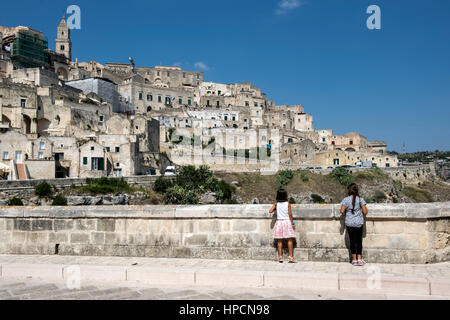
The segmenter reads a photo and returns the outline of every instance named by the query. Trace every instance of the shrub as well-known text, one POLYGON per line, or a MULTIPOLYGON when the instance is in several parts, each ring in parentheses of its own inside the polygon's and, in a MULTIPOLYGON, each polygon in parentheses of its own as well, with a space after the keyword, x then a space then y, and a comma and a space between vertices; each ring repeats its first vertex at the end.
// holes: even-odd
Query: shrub
POLYGON ((387 199, 385 193, 379 190, 376 190, 374 196, 373 195, 373 200, 378 203, 381 202, 385 201, 387 199))
POLYGON ((316 194, 312 194, 311 197, 313 201, 313 203, 317 203, 321 204, 326 202, 325 201, 321 196, 316 194))
POLYGON ((296 202, 294 198, 292 197, 289 198, 289 203, 291 204, 295 204, 296 202))
POLYGON ((78 188, 82 192, 92 194, 103 194, 128 193, 133 191, 133 190, 126 181, 122 179, 116 179, 103 177, 99 179, 86 179, 87 186, 82 186, 78 188))
POLYGON ((308 182, 309 180, 308 173, 305 171, 300 171, 300 177, 303 182, 308 182))
POLYGON ((22 206, 24 205, 21 199, 16 197, 12 197, 14 198, 9 199, 8 204, 10 206, 22 206))
POLYGON ((167 191, 167 189, 173 186, 173 181, 168 179, 165 179, 161 177, 160 177, 155 181, 154 190, 154 191, 158 193, 163 194, 167 191))
POLYGON ((35 187, 35 194, 41 198, 44 197, 48 197, 52 195, 53 193, 52 186, 46 182, 44 181, 35 187))
POLYGON ((331 176, 338 181, 338 182, 346 187, 352 183, 354 183, 355 179, 353 175, 347 170, 343 168, 337 168, 332 171, 331 176))
POLYGON ((58 195, 53 199, 52 206, 67 206, 67 198, 62 195, 58 195))
POLYGON ((235 192, 235 187, 232 186, 225 182, 225 181, 222 180, 217 182, 217 187, 216 192, 217 198, 222 202, 220 203, 224 203, 227 201, 231 200, 232 197, 234 192, 235 192))
POLYGON ((187 190, 178 185, 169 188, 166 192, 164 196, 165 200, 167 203, 176 204, 198 204, 199 200, 197 193, 193 190, 187 190))
POLYGON ((293 171, 288 169, 289 170, 283 170, 278 173, 278 175, 277 190, 279 190, 285 188, 290 182, 292 179, 294 175, 294 173, 293 171))

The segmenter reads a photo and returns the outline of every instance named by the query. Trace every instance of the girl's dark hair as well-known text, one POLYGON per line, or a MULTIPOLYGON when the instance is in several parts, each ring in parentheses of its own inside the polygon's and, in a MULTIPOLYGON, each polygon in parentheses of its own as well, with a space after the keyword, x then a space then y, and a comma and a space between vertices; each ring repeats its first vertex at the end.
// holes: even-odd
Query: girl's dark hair
POLYGON ((288 200, 288 194, 286 190, 282 189, 280 189, 277 193, 277 194, 276 198, 277 202, 287 202, 288 200))
POLYGON ((353 196, 352 203, 352 212, 354 215, 354 210, 356 199, 359 195, 359 190, 358 186, 354 183, 353 183, 348 186, 348 194, 349 196, 353 196))

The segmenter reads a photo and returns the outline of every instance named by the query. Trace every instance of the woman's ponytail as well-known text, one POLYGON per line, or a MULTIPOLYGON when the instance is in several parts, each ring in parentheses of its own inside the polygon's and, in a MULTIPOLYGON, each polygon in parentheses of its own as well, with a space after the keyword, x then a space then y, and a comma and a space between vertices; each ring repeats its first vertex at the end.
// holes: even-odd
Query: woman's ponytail
POLYGON ((354 210, 356 201, 356 197, 360 196, 359 195, 359 190, 358 186, 354 183, 353 183, 348 186, 348 192, 349 196, 353 196, 352 203, 352 212, 354 215, 354 210))

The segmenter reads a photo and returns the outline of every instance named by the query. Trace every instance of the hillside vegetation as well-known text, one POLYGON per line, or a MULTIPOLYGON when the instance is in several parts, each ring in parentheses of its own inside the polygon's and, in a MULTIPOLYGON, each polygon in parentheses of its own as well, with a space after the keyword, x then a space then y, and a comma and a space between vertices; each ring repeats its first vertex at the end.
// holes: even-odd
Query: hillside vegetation
POLYGON ((264 175, 248 173, 242 174, 236 173, 216 175, 230 184, 237 184, 236 194, 237 202, 242 203, 262 203, 267 204, 275 201, 276 191, 280 186, 280 180, 285 182, 284 188, 288 191, 292 203, 339 203, 347 194, 347 184, 354 182, 360 186, 360 194, 370 203, 412 203, 442 201, 450 201, 450 185, 438 182, 429 182, 413 185, 405 184, 388 176, 380 169, 374 168, 350 174, 346 169, 336 169, 330 174, 322 174, 299 170, 289 174, 283 171, 275 175, 264 175), (286 184, 286 177, 292 177, 286 184))

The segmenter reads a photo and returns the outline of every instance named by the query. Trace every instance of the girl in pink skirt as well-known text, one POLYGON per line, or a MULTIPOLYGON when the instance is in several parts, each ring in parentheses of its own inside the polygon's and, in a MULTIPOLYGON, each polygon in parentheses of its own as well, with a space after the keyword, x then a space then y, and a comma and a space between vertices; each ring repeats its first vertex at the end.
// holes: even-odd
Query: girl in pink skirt
POLYGON ((295 237, 295 223, 293 219, 291 205, 288 201, 288 196, 287 192, 283 189, 279 190, 277 193, 276 202, 270 210, 269 213, 273 213, 276 209, 277 219, 274 228, 274 237, 277 241, 277 245, 279 258, 279 262, 283 263, 282 249, 283 245, 283 240, 288 239, 289 259, 289 263, 297 263, 293 257, 293 240, 295 237))

